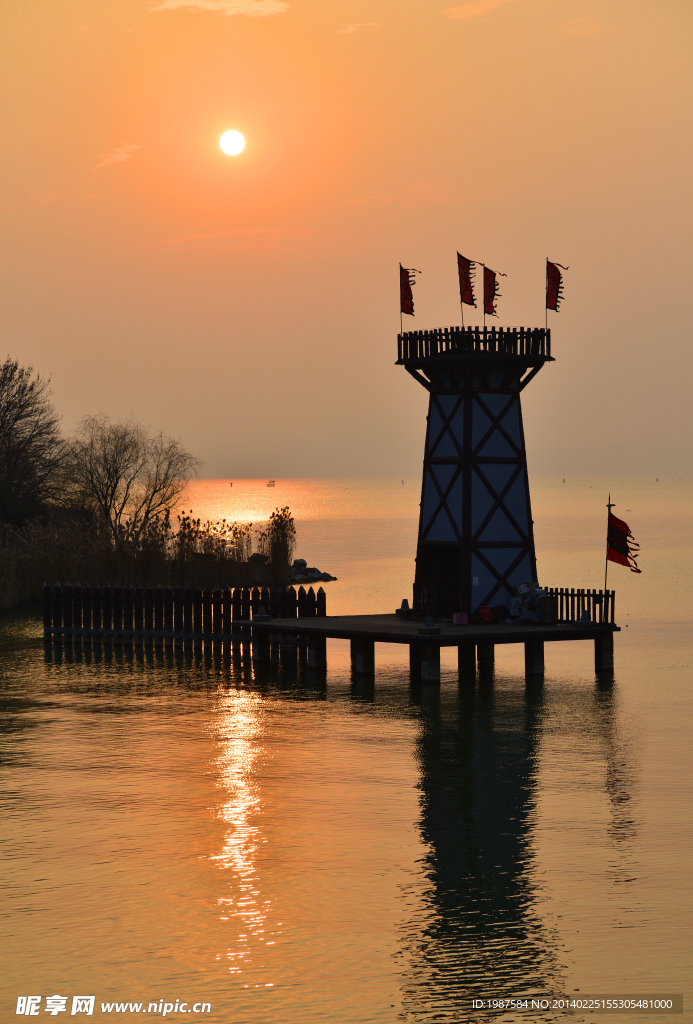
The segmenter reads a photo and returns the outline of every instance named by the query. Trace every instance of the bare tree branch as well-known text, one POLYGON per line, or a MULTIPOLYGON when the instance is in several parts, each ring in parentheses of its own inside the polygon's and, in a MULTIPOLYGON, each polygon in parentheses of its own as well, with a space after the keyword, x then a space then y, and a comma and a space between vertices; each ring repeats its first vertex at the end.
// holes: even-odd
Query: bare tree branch
POLYGON ((112 423, 107 416, 84 417, 72 439, 72 476, 84 499, 95 506, 104 525, 110 532, 115 543, 126 534, 136 539, 148 523, 158 514, 170 508, 202 463, 187 451, 179 441, 160 433, 152 437, 138 422, 112 423))
POLYGON ((49 504, 58 497, 62 485, 61 474, 64 465, 66 450, 59 428, 59 421, 49 400, 50 392, 49 381, 44 381, 38 374, 33 378, 33 367, 22 367, 8 356, 0 368, 0 521, 19 526, 44 512, 49 504))

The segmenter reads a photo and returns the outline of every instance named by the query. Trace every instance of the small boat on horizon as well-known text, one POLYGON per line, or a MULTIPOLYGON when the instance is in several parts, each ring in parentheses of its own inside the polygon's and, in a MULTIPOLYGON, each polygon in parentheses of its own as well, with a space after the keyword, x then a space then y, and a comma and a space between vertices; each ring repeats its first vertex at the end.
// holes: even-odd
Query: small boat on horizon
POLYGON ((267 487, 275 487, 275 480, 269 480, 267 484, 267 487))

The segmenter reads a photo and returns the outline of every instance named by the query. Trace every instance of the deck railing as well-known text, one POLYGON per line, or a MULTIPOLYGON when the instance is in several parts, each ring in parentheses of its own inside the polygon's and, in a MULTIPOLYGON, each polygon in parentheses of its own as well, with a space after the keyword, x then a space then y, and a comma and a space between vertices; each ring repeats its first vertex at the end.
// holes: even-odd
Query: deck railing
POLYGON ((615 605, 615 591, 609 591, 569 588, 547 588, 549 596, 557 597, 558 621, 568 623, 586 621, 598 624, 605 624, 614 625, 615 605), (582 619, 586 611, 588 618, 582 619))
POLYGON ((448 353, 509 355, 536 358, 551 358, 551 348, 550 329, 513 328, 493 327, 488 328, 472 327, 467 328, 452 327, 436 329, 406 332, 398 335, 398 363, 416 359, 430 358, 448 353))
POLYGON ((43 622, 45 639, 76 640, 92 638, 119 642, 123 640, 204 639, 218 640, 227 639, 243 631, 244 627, 233 623, 252 620, 261 606, 272 618, 308 618, 326 616, 326 595, 324 590, 285 588, 217 588, 184 586, 112 586, 57 584, 51 586, 46 583, 43 589, 43 622))

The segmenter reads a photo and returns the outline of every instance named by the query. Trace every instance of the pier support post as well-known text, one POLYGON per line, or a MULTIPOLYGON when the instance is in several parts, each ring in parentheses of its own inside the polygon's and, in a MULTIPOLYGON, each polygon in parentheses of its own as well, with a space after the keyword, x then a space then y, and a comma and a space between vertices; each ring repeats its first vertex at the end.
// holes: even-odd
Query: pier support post
POLYGON ((270 635, 268 631, 264 630, 254 629, 252 639, 252 662, 268 662, 270 659, 270 635))
POLYGON ((440 644, 425 643, 421 645, 421 661, 420 678, 422 682, 440 682, 440 644))
POLYGON ((352 671, 356 673, 366 673, 370 674, 374 673, 375 668, 374 663, 374 642, 363 639, 352 639, 350 642, 351 654, 351 663, 352 671))
POLYGON ((311 668, 318 668, 322 669, 327 667, 326 648, 326 637, 323 635, 316 635, 311 633, 308 637, 308 666, 311 668))
POLYGON ((476 667, 475 646, 471 643, 458 645, 458 671, 460 679, 472 679, 475 677, 476 667))
POLYGON ((525 640, 525 676, 540 675, 544 674, 544 642, 536 639, 525 640))
POLYGON ((495 651, 493 643, 484 642, 477 644, 477 657, 480 670, 485 671, 492 671, 494 666, 495 651))
POLYGON ((594 643, 595 647, 595 672, 612 671, 614 667, 614 635, 613 631, 609 629, 604 631, 603 635, 595 639, 594 643))
POLYGON ((421 650, 419 645, 415 643, 409 643, 409 650, 410 675, 412 680, 419 680, 421 676, 421 650))

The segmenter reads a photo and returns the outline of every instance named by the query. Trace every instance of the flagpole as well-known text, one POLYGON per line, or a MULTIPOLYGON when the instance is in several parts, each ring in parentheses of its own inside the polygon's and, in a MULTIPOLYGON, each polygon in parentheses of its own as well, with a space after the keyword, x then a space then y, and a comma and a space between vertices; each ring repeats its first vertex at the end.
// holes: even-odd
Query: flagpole
MULTIPOLYGON (((486 323, 485 295, 485 279, 482 272, 482 287, 483 289, 482 294, 483 316, 483 325, 485 331, 486 323)), ((485 266, 482 262, 482 267, 485 268, 485 266)))
MULTIPOLYGON (((605 578, 604 589, 605 601, 606 599, 607 580, 608 566, 608 547, 609 535, 608 530, 609 524, 607 519, 607 539, 606 546, 605 569, 605 578)), ((611 503, 610 498, 610 491, 607 506, 609 515, 611 512, 611 508, 615 507, 615 503, 611 503)))

